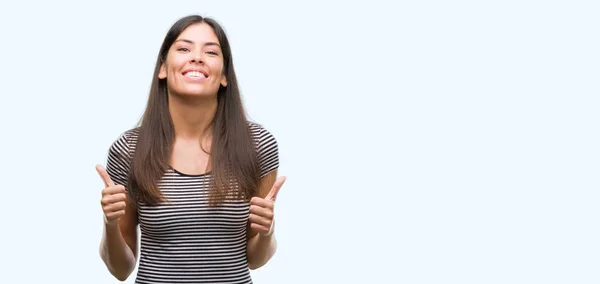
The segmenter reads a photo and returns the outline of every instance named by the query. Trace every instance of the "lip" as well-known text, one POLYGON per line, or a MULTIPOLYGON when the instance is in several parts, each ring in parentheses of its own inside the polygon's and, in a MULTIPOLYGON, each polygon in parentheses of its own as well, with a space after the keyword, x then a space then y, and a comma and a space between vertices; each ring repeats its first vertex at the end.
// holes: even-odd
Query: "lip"
POLYGON ((186 69, 181 73, 185 80, 192 83, 199 83, 205 81, 208 77, 208 75, 206 71, 199 69, 186 69), (201 73, 206 77, 194 77, 184 76, 189 72, 197 72, 201 73))
POLYGON ((201 69, 187 69, 183 71, 182 74, 183 75, 185 76, 188 72, 195 72, 193 71, 201 73, 207 78, 208 78, 208 73, 205 71, 201 69))

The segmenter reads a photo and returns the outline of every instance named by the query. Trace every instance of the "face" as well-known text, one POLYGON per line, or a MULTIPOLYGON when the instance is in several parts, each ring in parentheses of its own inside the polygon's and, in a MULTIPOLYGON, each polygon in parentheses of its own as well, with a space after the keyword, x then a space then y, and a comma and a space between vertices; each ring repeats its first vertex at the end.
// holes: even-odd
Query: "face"
POLYGON ((170 93, 173 94, 191 96, 216 96, 220 86, 226 87, 227 83, 226 77, 223 73, 223 56, 218 39, 211 26, 205 23, 197 23, 189 26, 182 32, 172 45, 168 52, 166 60, 161 66, 158 76, 161 79, 167 79, 167 85, 170 93))

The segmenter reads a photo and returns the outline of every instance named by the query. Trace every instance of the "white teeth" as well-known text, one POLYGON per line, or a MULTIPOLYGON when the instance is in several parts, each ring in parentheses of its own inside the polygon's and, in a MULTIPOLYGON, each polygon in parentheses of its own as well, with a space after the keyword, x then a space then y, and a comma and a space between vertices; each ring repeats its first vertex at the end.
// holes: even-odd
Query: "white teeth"
POLYGON ((206 78, 206 77, 203 73, 195 71, 190 71, 185 74, 185 76, 194 77, 201 77, 206 78))

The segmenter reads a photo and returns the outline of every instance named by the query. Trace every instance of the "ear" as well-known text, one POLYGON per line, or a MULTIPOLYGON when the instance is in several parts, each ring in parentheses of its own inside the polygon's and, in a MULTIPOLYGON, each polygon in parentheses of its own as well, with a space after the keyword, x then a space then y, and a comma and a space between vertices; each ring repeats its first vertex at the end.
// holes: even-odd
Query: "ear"
POLYGON ((223 75, 221 81, 221 85, 224 87, 228 86, 227 85, 227 79, 225 75, 223 75))
POLYGON ((167 73, 165 63, 161 63, 160 70, 158 74, 158 78, 160 79, 164 79, 167 78, 167 73))

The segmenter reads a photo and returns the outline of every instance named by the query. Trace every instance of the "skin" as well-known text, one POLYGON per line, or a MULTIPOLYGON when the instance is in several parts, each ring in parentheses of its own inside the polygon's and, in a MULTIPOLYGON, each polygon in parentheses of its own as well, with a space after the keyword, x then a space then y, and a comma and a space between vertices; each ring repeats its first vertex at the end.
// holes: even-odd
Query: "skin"
MULTIPOLYGON (((217 104, 217 92, 220 86, 227 86, 227 79, 223 72, 223 59, 218 39, 211 27, 203 22, 189 26, 183 31, 171 47, 165 61, 161 66, 158 77, 167 80, 169 107, 175 130, 175 140, 170 161, 171 166, 181 172, 188 174, 201 174, 209 171, 209 155, 205 150, 210 148, 210 124, 216 112, 217 104), (207 76, 190 77, 189 70, 195 70, 207 76)), ((122 281, 126 280, 134 269, 138 258, 138 236, 137 232, 138 220, 137 212, 128 201, 124 186, 114 184, 102 166, 97 165, 96 169, 104 183, 101 204, 105 216, 104 231, 100 247, 100 255, 110 272, 118 279, 122 281)), ((250 200, 250 208, 247 253, 249 268, 256 269, 267 263, 276 251, 276 241, 274 233, 274 206, 277 195, 286 178, 282 177, 277 178, 277 170, 266 175, 260 182, 259 194, 250 200)))

